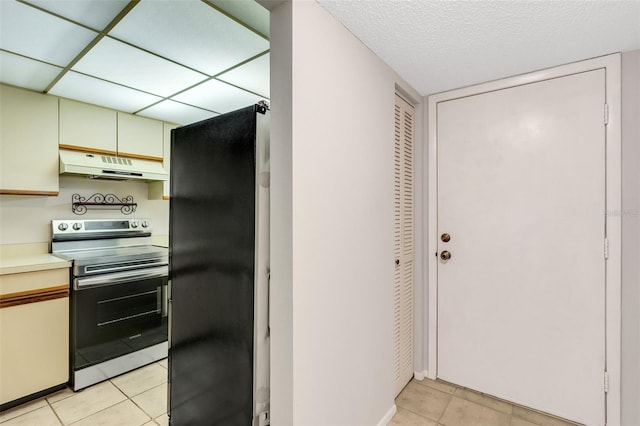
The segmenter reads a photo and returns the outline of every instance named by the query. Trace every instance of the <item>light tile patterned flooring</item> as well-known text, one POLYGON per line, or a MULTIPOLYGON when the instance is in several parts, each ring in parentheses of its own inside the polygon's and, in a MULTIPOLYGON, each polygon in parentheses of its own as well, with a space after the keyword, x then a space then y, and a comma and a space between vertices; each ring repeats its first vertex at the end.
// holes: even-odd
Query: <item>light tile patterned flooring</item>
POLYGON ((575 426, 575 424, 512 404, 483 394, 443 382, 425 379, 421 381, 412 379, 396 399, 397 412, 388 426, 405 426, 409 425, 434 426, 575 426))
POLYGON ((5 426, 15 425, 32 426, 58 426, 62 425, 87 426, 168 426, 167 405, 167 360, 165 359, 77 392, 66 389, 39 399, 0 413, 0 425, 5 426))
MULTIPOLYGON (((0 425, 5 426, 13 425, 34 426, 64 425, 85 426, 168 426, 167 407, 167 360, 165 359, 75 393, 67 389, 0 413, 0 425)), ((425 379, 421 381, 412 380, 396 399, 397 412, 389 426, 537 426, 576 426, 571 423, 533 411, 472 391, 443 382, 425 379)))

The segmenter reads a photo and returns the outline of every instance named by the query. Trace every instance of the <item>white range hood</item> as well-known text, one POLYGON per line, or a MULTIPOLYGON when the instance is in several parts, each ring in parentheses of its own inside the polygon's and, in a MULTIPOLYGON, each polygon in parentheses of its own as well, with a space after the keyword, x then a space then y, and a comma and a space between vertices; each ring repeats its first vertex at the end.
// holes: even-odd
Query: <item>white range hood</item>
POLYGON ((84 175, 90 178, 118 180, 168 181, 168 174, 165 170, 161 162, 141 159, 128 158, 95 153, 90 153, 67 150, 60 150, 59 174, 67 174, 84 175))

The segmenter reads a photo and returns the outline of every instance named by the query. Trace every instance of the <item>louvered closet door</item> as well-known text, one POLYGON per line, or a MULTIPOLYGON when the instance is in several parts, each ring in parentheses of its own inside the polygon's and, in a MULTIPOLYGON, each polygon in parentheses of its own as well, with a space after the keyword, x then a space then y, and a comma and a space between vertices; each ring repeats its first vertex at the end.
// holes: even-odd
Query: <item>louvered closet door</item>
POLYGON ((414 254, 413 227, 414 220, 413 163, 413 133, 414 107, 396 95, 395 110, 395 139, 394 160, 395 164, 394 205, 395 214, 394 223, 394 250, 395 262, 394 285, 394 381, 396 396, 411 379, 413 375, 413 322, 414 254))

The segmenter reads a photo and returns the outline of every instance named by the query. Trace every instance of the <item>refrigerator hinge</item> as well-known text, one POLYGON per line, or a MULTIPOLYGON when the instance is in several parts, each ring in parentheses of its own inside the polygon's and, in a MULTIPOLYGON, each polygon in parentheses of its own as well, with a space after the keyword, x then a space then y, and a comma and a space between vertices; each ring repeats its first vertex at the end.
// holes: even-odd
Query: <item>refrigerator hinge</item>
POLYGON ((262 114, 264 114, 267 112, 266 111, 270 110, 270 106, 266 101, 262 100, 256 104, 256 111, 262 114))
POLYGON ((609 378, 608 373, 606 370, 604 373, 604 392, 607 393, 609 392, 609 378))
POLYGON ((605 238, 604 243, 604 258, 607 259, 609 258, 609 243, 608 238, 605 238))
POLYGON ((259 414, 258 422, 258 426, 266 426, 270 425, 270 415, 269 411, 264 411, 259 414))

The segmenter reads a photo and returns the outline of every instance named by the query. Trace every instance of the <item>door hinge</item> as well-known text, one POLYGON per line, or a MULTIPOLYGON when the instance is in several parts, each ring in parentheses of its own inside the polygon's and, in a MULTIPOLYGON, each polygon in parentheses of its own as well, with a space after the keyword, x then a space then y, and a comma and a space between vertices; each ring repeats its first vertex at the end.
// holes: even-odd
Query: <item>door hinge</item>
POLYGON ((609 109, 608 104, 605 103, 604 106, 604 123, 606 126, 609 122, 609 109))
POLYGON ((606 370, 604 373, 604 392, 607 393, 608 393, 609 389, 609 378, 608 373, 606 370))
POLYGON ((608 238, 605 238, 604 243, 604 258, 607 259, 609 258, 609 242, 608 238))

